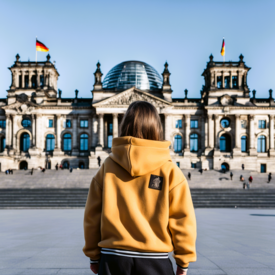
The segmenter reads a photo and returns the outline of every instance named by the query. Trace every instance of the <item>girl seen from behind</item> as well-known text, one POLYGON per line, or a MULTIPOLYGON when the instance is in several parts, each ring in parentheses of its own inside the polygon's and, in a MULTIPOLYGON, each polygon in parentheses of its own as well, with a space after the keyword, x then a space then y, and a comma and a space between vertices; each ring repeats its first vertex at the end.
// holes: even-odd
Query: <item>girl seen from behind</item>
POLYGON ((187 273, 189 262, 196 262, 196 251, 195 247, 196 235, 196 222, 193 204, 188 184, 186 179, 181 171, 171 160, 169 148, 171 142, 162 140, 163 132, 160 118, 155 107, 148 102, 136 101, 130 105, 123 118, 120 128, 120 137, 113 139, 112 152, 102 165, 91 183, 85 209, 84 220, 84 227, 85 245, 83 249, 86 256, 90 258, 90 264, 93 272, 100 275, 170 275, 174 274, 171 261, 168 257, 168 252, 174 251, 174 256, 177 266, 177 275, 187 273))

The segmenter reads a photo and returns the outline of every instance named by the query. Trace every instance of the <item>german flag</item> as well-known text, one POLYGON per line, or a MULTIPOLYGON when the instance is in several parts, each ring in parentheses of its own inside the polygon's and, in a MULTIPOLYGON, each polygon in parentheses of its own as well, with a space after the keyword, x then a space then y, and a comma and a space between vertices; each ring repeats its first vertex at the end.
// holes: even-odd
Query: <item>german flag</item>
POLYGON ((224 56, 225 54, 225 43, 224 39, 223 39, 221 51, 221 55, 224 56))
POLYGON ((48 52, 49 50, 49 48, 48 48, 42 43, 36 39, 36 51, 48 52))

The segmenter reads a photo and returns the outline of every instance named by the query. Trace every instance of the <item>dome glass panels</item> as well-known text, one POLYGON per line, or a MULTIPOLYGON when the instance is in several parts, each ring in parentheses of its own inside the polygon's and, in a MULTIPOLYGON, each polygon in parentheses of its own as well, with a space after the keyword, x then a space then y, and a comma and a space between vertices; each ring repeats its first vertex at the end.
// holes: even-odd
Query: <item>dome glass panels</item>
POLYGON ((138 61, 127 61, 119 64, 114 67, 109 71, 104 79, 103 84, 103 89, 110 89, 123 90, 128 89, 134 86, 141 90, 154 90, 161 89, 162 85, 162 81, 160 76, 156 70, 151 66, 146 63, 138 61))

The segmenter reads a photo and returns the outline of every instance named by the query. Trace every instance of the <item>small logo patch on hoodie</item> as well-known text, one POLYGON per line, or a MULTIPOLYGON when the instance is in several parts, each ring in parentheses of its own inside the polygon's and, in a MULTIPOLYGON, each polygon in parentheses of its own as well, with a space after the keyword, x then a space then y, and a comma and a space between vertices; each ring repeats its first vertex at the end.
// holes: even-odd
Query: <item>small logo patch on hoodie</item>
POLYGON ((153 189, 160 190, 162 189, 163 179, 164 178, 159 176, 153 175, 151 175, 149 184, 149 188, 153 189))

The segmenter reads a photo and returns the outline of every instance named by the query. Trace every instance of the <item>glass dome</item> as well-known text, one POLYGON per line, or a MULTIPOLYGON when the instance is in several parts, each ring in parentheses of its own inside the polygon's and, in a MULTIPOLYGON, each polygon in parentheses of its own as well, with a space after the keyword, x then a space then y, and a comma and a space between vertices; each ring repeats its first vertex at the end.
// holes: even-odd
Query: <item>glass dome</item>
POLYGON ((104 79, 103 84, 103 89, 111 89, 122 90, 130 88, 134 86, 141 90, 154 90, 161 89, 162 85, 162 81, 160 76, 156 70, 151 66, 144 62, 136 61, 127 61, 119 64, 114 67, 109 71, 104 79))

